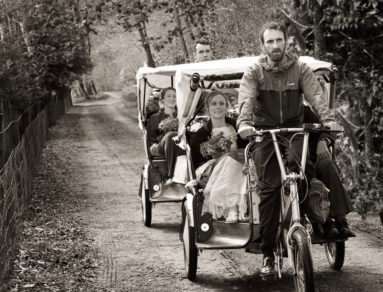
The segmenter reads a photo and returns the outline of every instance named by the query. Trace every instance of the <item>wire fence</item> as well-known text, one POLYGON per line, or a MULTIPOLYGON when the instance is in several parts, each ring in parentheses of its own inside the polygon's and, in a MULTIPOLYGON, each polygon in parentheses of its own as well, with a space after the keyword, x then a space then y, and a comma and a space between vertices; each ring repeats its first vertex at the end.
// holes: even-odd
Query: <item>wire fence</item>
MULTIPOLYGON (((9 272, 12 268, 13 259, 17 250, 17 243, 19 238, 23 220, 29 205, 31 198, 32 184, 35 173, 40 160, 41 153, 48 134, 48 127, 54 124, 59 117, 65 112, 65 107, 68 107, 69 103, 63 100, 68 98, 53 97, 48 101, 44 101, 31 107, 22 114, 29 117, 33 116, 31 122, 24 128, 18 144, 14 147, 7 158, 7 160, 0 171, 0 284, 0 291, 6 291, 6 279, 9 272)), ((6 135, 7 131, 16 130, 10 127, 0 135, 6 135)), ((13 123, 14 125, 18 125, 21 120, 13 123)))

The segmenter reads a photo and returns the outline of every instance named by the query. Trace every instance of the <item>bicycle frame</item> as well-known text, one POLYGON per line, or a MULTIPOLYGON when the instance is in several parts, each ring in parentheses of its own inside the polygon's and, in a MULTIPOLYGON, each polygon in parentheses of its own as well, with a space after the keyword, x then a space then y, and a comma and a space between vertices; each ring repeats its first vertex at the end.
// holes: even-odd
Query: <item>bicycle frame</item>
MULTIPOLYGON (((285 203, 285 200, 283 192, 281 192, 281 223, 284 222, 288 214, 289 207, 291 206, 291 217, 287 236, 282 239, 286 242, 289 261, 291 267, 294 268, 292 253, 293 248, 292 237, 293 232, 298 229, 301 229, 307 237, 309 242, 311 243, 311 238, 309 233, 301 222, 301 217, 299 205, 298 184, 298 180, 304 180, 305 176, 305 170, 307 159, 309 137, 310 133, 308 130, 313 129, 319 129, 321 124, 313 124, 310 126, 298 128, 285 128, 256 131, 255 138, 268 134, 271 136, 277 159, 280 169, 282 186, 288 183, 290 191, 288 203, 285 203), (303 134, 303 143, 301 161, 301 165, 299 173, 293 172, 287 174, 286 171, 277 137, 277 135, 282 133, 299 133, 303 134)), ((248 162, 249 151, 257 141, 257 139, 248 144, 245 151, 246 155, 245 156, 247 164, 248 162)), ((277 238, 280 238, 280 232, 277 238)))

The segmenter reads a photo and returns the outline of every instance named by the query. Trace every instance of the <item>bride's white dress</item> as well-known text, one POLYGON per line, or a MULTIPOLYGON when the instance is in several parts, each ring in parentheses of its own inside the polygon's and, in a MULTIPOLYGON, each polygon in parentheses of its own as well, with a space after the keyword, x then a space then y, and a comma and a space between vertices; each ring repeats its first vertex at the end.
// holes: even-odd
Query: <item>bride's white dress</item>
MULTIPOLYGON (((222 155, 216 162, 216 164, 210 176, 204 191, 205 199, 204 201, 203 212, 209 212, 213 215, 213 219, 224 217, 227 217, 228 208, 237 206, 239 213, 239 220, 244 219, 247 211, 246 186, 246 177, 242 172, 243 164, 235 159, 228 155, 222 155)), ((227 127, 214 128, 212 135, 222 132, 224 136, 232 141, 230 152, 237 152, 236 132, 233 126, 225 126, 227 127)), ((206 164, 200 167, 205 168, 206 164)), ((209 160, 207 164, 212 163, 209 160)))

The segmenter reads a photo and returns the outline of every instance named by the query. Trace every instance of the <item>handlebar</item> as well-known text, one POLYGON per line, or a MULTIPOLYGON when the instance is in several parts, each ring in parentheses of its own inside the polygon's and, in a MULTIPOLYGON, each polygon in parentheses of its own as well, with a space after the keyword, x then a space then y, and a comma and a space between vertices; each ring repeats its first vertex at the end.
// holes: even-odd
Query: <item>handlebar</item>
POLYGON ((255 130, 254 134, 248 136, 248 138, 256 137, 257 136, 261 136, 268 133, 269 134, 291 133, 303 132, 307 132, 328 133, 340 133, 344 131, 342 130, 332 130, 328 128, 324 128, 321 124, 317 123, 306 123, 301 127, 281 128, 267 129, 255 130))

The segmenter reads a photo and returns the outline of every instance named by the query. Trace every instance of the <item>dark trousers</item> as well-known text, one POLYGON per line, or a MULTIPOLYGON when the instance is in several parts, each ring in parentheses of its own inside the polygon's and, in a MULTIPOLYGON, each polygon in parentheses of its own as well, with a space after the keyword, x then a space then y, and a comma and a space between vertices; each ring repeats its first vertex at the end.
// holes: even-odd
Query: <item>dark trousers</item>
POLYGON ((330 213, 332 217, 343 216, 347 214, 352 211, 352 206, 351 202, 341 181, 337 167, 333 160, 329 159, 323 159, 315 162, 315 167, 316 177, 324 183, 330 191, 329 193, 330 205, 330 213))
MULTIPOLYGON (((262 238, 261 248, 264 255, 268 256, 272 255, 275 244, 276 236, 279 224, 281 203, 280 191, 281 187, 281 176, 280 169, 271 137, 265 136, 262 141, 258 143, 253 153, 255 166, 258 178, 258 187, 260 198, 259 210, 260 218, 260 234, 262 238)), ((285 149, 290 149, 288 156, 288 164, 290 171, 298 172, 299 168, 293 159, 297 159, 300 163, 303 143, 303 140, 301 136, 296 136, 291 143, 291 147, 285 146, 280 147, 282 154, 285 149)), ((306 175, 309 182, 314 175, 314 169, 308 153, 306 168, 306 175)), ((288 135, 286 138, 290 138, 288 135)))
POLYGON ((184 155, 185 153, 186 152, 176 145, 173 139, 172 138, 177 136, 177 132, 173 131, 171 131, 164 135, 158 145, 158 150, 161 155, 165 156, 166 162, 167 160, 168 176, 169 178, 173 177, 176 160, 178 155, 184 155))

